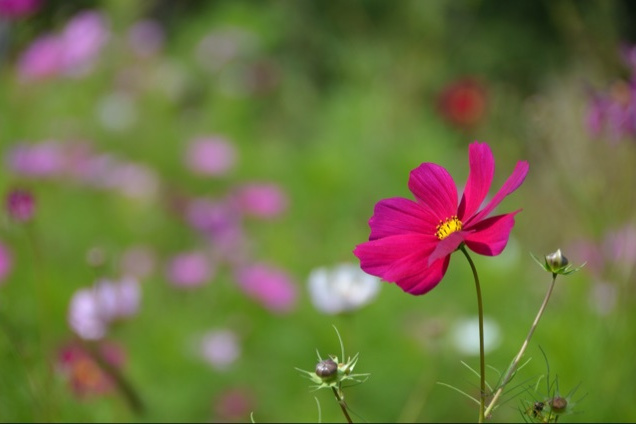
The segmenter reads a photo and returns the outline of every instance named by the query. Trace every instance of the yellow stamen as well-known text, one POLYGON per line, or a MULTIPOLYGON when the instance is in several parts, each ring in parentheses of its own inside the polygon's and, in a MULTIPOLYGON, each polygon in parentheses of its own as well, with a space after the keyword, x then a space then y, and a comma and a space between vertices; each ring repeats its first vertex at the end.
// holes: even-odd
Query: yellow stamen
POLYGON ((454 232, 462 230, 462 223, 457 216, 452 216, 442 221, 440 221, 436 228, 436 232, 435 234, 439 240, 442 240, 454 232))

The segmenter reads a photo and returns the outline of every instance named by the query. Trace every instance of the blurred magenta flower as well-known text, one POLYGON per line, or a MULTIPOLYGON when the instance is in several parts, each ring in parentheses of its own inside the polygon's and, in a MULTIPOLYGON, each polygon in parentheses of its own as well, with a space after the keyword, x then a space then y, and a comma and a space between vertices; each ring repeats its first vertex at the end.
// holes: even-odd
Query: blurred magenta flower
POLYGON ((329 314, 336 314, 355 310, 370 302, 376 297, 380 289, 380 279, 365 273, 357 265, 350 263, 343 263, 330 268, 322 267, 312 270, 308 279, 308 283, 310 298, 313 304, 319 311, 329 314))
POLYGON ((490 256, 498 255, 505 247, 514 224, 514 217, 519 211, 492 217, 487 217, 505 197, 514 191, 522 184, 528 171, 528 162, 519 161, 512 174, 483 209, 479 209, 490 188, 494 172, 494 160, 490 147, 485 143, 473 142, 469 147, 469 160, 470 170, 461 201, 457 202, 458 191, 452 178, 446 169, 434 163, 423 163, 411 172, 408 185, 416 200, 401 198, 384 199, 376 204, 374 214, 369 221, 371 229, 370 240, 355 247, 354 254, 360 259, 361 267, 365 272, 395 283, 406 292, 415 295, 425 294, 440 282, 447 270, 451 254, 463 244, 478 254, 490 256))
POLYGON ((99 11, 87 10, 76 14, 66 25, 60 34, 46 34, 35 40, 22 54, 18 60, 18 74, 24 80, 37 80, 61 75, 74 76, 82 76, 90 71, 99 57, 110 36, 107 19, 99 11))
POLYGON ((442 117, 451 124, 463 128, 468 128, 480 123, 486 113, 486 88, 474 78, 465 78, 453 82, 446 86, 438 96, 438 110, 442 117))
POLYGON ((65 165, 64 150, 62 144, 56 141, 50 140, 38 143, 18 143, 12 146, 7 152, 5 158, 9 169, 17 174, 28 177, 34 177, 45 178, 58 176, 63 172, 65 165))
POLYGON ((85 340, 95 340, 103 338, 106 334, 110 325, 114 321, 132 316, 137 313, 139 307, 141 294, 139 284, 135 278, 125 277, 118 282, 105 279, 99 280, 93 287, 80 289, 73 294, 69 305, 68 318, 69 325, 76 334, 85 340))
POLYGON ((10 217, 17 222, 26 222, 32 219, 35 209, 35 200, 30 191, 19 189, 13 189, 8 194, 6 198, 6 209, 10 217))
POLYGON ((213 276, 214 268, 209 257, 205 253, 198 251, 193 251, 189 252, 184 252, 177 255, 170 259, 167 266, 167 278, 172 284, 178 287, 190 288, 200 286, 210 281, 213 276))
POLYGON ((10 272, 12 268, 12 256, 8 248, 0 241, 0 283, 3 283, 10 272))
MULTIPOLYGON (((91 395, 97 395, 107 393, 114 389, 114 383, 109 375, 103 372, 100 367, 86 350, 78 342, 70 342, 60 349, 56 366, 57 371, 66 378, 75 395, 81 398, 91 395)), ((123 348, 118 345, 111 342, 101 342, 97 347, 102 358, 111 365, 118 368, 122 366, 126 360, 123 348)))
POLYGON ((203 335, 200 341, 200 354, 212 367, 218 370, 225 370, 237 360, 241 353, 241 347, 237 336, 233 331, 226 329, 219 329, 210 331, 203 335))
POLYGON ((260 218, 272 218, 278 216, 287 210, 289 201, 287 196, 281 187, 275 184, 267 183, 249 183, 240 186, 235 189, 234 196, 235 201, 240 211, 244 214, 260 218))
POLYGON ((164 43, 165 35, 163 28, 159 22, 149 19, 144 19, 135 23, 128 31, 127 37, 129 45, 135 54, 140 57, 151 57, 158 53, 162 48, 164 43))
POLYGON ((228 141, 220 137, 202 137, 192 140, 188 145, 185 158, 186 164, 191 171, 197 174, 212 176, 221 176, 227 174, 235 165, 237 153, 235 147, 228 141))
POLYGON ((295 308, 297 301, 297 288, 288 274, 281 270, 264 264, 254 264, 239 268, 236 272, 236 279, 239 285, 246 294, 250 297, 261 303, 264 307, 275 313, 289 313, 295 308))
POLYGON ((37 11, 41 7, 42 0, 0 0, 0 18, 6 18, 11 20, 15 20, 27 17, 37 11))

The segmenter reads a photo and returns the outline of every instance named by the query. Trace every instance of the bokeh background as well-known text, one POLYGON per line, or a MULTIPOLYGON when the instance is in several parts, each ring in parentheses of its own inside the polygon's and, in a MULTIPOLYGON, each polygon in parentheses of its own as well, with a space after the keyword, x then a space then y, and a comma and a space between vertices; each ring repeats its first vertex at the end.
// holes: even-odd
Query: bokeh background
POLYGON ((341 356, 335 325, 342 336, 347 356, 360 352, 356 372, 371 374, 367 381, 344 391, 356 422, 475 421, 478 408, 468 399, 442 382, 476 397, 479 380, 464 364, 479 369, 473 345, 460 329, 476 315, 475 289, 467 262, 458 254, 441 284, 427 295, 413 298, 387 282, 366 305, 341 314, 328 314, 313 302, 307 280, 314 269, 358 262, 351 250, 369 236, 368 220, 378 200, 395 196, 411 197, 407 185, 409 171, 425 161, 446 166, 461 189, 468 172, 468 144, 476 139, 491 145, 497 165, 492 195, 521 159, 531 163, 527 181, 497 209, 503 213, 521 208, 507 249, 498 258, 474 257, 482 279, 484 302, 493 338, 487 358, 489 382, 493 385, 520 347, 551 278, 531 260, 560 248, 574 265, 588 261, 582 272, 558 280, 553 298, 525 356, 532 359, 516 377, 492 421, 524 421, 526 404, 560 393, 571 401, 564 422, 636 421, 636 309, 635 264, 636 66, 636 6, 630 1, 290 1, 105 1, 0 0, 0 185, 4 198, 0 237, 0 421, 184 421, 327 422, 345 421, 330 391, 314 391, 296 368, 314 370, 319 354, 341 356), (111 281, 113 317, 87 330, 72 320, 96 316, 79 299, 104 279, 111 281))

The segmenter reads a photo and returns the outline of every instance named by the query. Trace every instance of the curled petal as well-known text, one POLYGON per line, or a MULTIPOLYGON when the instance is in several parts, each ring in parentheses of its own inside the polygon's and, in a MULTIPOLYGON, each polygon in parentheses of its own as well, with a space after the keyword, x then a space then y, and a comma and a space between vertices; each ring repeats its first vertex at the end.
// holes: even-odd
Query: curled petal
POLYGON ((486 206, 485 208, 464 222, 465 227, 470 225, 472 223, 478 223, 497 207, 505 197, 515 191, 523 182, 527 174, 529 167, 528 162, 524 161, 519 161, 516 166, 513 172, 500 189, 486 206))
POLYGON ((370 241, 357 245, 353 253, 360 259, 361 268, 369 274, 380 277, 389 282, 395 282, 400 275, 412 273, 412 269, 426 268, 428 257, 435 247, 437 240, 436 236, 427 236, 419 234, 403 234, 370 241))
POLYGON ((396 284, 404 291, 413 295, 422 295, 433 289, 443 278, 447 270, 450 260, 450 256, 446 256, 446 257, 435 262, 429 268, 421 268, 415 273, 411 275, 404 275, 397 279, 396 284))
POLYGON ((470 229, 465 236, 465 240, 466 244, 470 249, 479 254, 489 256, 495 256, 501 253, 508 242, 510 233, 514 225, 514 216, 522 210, 518 210, 512 213, 492 217, 479 222, 470 229))
POLYGON ((469 145, 469 163, 470 169, 467 181, 457 214, 461 221, 466 217, 470 217, 476 212, 488 193, 492 182, 494 172, 495 164, 492 152, 489 146, 485 143, 478 143, 476 142, 469 145))
POLYGON ((444 257, 449 255, 455 251, 460 245, 464 240, 464 232, 460 231, 461 232, 455 232, 450 235, 439 242, 429 257, 428 262, 428 266, 432 265, 436 261, 444 257))
POLYGON ((444 219, 456 214, 457 210, 457 188, 452 178, 446 169, 434 163, 423 163, 418 167, 411 171, 408 186, 419 202, 428 207, 438 219, 444 219))
POLYGON ((400 198, 391 198, 379 201, 375 206, 374 213, 369 222, 371 229, 371 233, 369 239, 373 240, 390 236, 408 233, 434 234, 438 219, 434 217, 428 209, 421 204, 408 199, 400 198))

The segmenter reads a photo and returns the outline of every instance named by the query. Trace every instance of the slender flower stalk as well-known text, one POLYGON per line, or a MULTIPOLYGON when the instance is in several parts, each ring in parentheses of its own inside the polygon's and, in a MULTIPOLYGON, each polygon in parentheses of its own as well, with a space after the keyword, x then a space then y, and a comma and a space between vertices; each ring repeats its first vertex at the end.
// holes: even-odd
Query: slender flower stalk
POLYGON ((483 305, 479 277, 475 266, 463 243, 460 248, 460 249, 467 259, 470 265, 473 275, 475 283, 478 307, 479 338, 480 358, 480 405, 478 422, 480 423, 484 422, 485 414, 486 380, 485 375, 485 351, 484 346, 483 305))
POLYGON ((86 351, 97 364, 103 372, 111 378, 120 392, 127 402, 131 410, 138 415, 141 415, 144 411, 144 405, 138 393, 119 369, 108 362, 97 348, 94 343, 81 340, 81 342, 86 351))
POLYGON ((503 392, 505 387, 513 377, 516 371, 520 361, 526 350, 536 328, 545 310, 552 293, 555 284, 557 273, 553 273, 553 278, 542 304, 534 320, 527 336, 522 345, 520 350, 509 367, 506 374, 499 387, 495 393, 490 403, 484 412, 484 416, 489 416, 503 392))
POLYGON ((335 388, 336 387, 332 387, 332 390, 338 402, 345 417, 347 421, 347 422, 351 424, 353 422, 347 410, 347 405, 345 401, 344 400, 344 396, 341 395, 340 390, 335 388))

